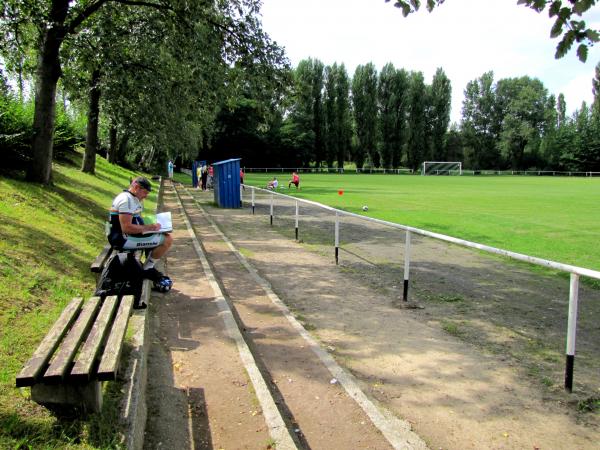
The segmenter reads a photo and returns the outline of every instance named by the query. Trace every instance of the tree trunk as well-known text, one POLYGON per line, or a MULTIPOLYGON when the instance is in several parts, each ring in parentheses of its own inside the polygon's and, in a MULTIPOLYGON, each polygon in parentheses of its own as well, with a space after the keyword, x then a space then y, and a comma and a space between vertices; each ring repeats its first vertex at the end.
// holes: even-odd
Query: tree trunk
POLYGON ((110 128, 109 135, 109 147, 108 162, 114 165, 117 161, 117 128, 113 123, 110 128))
POLYGON ((69 0, 53 0, 50 14, 51 22, 43 33, 40 52, 38 60, 33 128, 34 135, 32 145, 33 160, 27 171, 27 180, 47 184, 51 183, 51 175, 53 144, 53 136, 55 124, 56 91, 58 79, 61 75, 61 69, 59 57, 59 50, 65 36, 64 22, 69 6, 69 0))
POLYGON ((32 146, 33 154, 33 160, 27 172, 27 179, 31 181, 49 184, 51 180, 51 170, 53 146, 53 136, 55 124, 55 113, 56 91, 57 84, 61 71, 58 55, 61 40, 52 29, 47 31, 43 43, 38 65, 35 100, 35 106, 33 127, 34 133, 32 146))
POLYGON ((100 77, 100 69, 95 69, 92 73, 90 82, 89 101, 89 106, 87 119, 87 130, 85 151, 82 166, 81 172, 93 174, 95 173, 95 162, 98 145, 98 130, 99 104, 101 92, 99 87, 100 77))
POLYGON ((115 162, 117 163, 121 162, 124 158, 127 149, 128 143, 130 137, 129 133, 125 133, 122 138, 118 148, 118 152, 117 153, 115 162))

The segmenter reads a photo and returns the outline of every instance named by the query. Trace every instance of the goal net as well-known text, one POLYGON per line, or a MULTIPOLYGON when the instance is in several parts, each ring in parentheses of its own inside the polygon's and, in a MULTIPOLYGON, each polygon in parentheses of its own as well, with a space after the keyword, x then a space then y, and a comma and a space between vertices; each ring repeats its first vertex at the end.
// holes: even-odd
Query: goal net
POLYGON ((422 163, 422 175, 462 175, 462 162, 446 162, 426 161, 422 163))

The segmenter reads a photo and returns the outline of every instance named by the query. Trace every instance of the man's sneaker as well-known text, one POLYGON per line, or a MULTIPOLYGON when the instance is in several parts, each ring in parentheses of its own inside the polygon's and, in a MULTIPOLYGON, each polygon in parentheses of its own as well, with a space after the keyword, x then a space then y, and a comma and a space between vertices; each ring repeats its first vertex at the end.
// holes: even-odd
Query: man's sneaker
POLYGON ((168 277, 166 276, 162 276, 159 280, 154 282, 154 288, 159 291, 165 293, 171 290, 173 284, 172 280, 168 277))

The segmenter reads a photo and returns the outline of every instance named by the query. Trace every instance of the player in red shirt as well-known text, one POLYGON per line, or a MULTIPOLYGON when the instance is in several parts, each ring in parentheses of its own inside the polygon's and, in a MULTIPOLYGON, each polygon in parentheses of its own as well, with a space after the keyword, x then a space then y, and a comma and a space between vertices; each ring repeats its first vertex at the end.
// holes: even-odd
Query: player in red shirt
POLYGON ((292 181, 291 179, 288 185, 288 188, 291 188, 291 185, 294 184, 298 190, 300 181, 299 176, 297 173, 298 172, 293 172, 292 175, 292 181))

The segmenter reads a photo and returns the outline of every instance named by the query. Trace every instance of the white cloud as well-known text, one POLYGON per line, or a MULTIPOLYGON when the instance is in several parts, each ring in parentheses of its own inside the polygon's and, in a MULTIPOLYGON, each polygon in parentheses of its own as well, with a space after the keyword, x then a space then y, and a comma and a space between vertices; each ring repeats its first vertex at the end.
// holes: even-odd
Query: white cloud
MULTIPOLYGON (((579 107, 582 101, 592 102, 591 84, 596 63, 600 60, 600 46, 591 49, 587 63, 579 63, 574 53, 555 61, 554 56, 557 40, 550 40, 549 34, 552 23, 546 12, 539 14, 528 8, 516 4, 516 0, 448 0, 429 14, 425 9, 406 18, 390 3, 378 0, 263 0, 263 25, 268 34, 285 48, 293 65, 308 57, 318 58, 325 64, 344 63, 351 76, 357 65, 373 62, 379 70, 388 62, 408 70, 422 71, 429 83, 437 67, 442 67, 453 84, 452 121, 459 121, 464 89, 469 81, 477 78, 487 71, 494 71, 495 79, 528 75, 539 78, 552 94, 564 93, 569 113, 579 107)), ((596 6, 586 19, 597 28, 600 21, 600 12, 596 6)))

